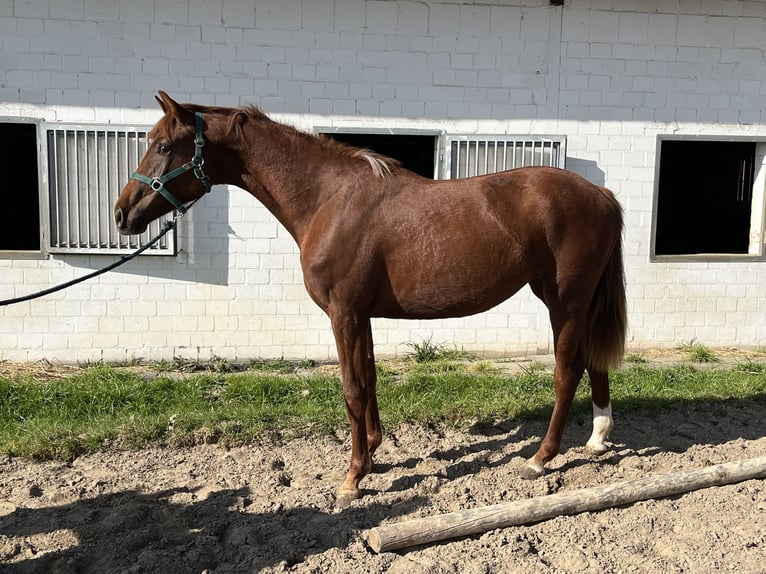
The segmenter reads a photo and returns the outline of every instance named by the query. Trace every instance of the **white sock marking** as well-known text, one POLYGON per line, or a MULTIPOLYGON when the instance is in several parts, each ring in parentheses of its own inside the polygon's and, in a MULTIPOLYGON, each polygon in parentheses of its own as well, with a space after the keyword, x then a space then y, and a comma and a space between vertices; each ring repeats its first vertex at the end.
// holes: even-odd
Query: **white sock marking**
POLYGON ((614 424, 612 416, 611 402, 604 409, 600 408, 593 402, 593 429, 592 434, 585 446, 592 452, 600 454, 606 452, 608 449, 604 442, 613 428, 614 424))

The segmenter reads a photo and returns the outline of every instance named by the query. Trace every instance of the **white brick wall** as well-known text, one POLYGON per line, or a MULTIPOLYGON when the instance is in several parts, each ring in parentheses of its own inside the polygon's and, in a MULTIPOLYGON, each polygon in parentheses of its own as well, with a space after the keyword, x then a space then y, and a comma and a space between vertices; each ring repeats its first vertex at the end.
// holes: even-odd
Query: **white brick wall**
MULTIPOLYGON (((223 105, 258 104, 278 119, 311 131, 314 126, 421 128, 448 132, 566 134, 569 167, 615 191, 626 210, 625 248, 632 348, 671 346, 696 338, 709 345, 762 345, 766 339, 766 262, 658 263, 649 261, 656 136, 667 133, 766 136, 766 1, 568 0, 565 8, 550 7, 547 0, 416 1, 336 0, 130 0, 0 0, 0 118, 28 117, 49 121, 152 124, 159 116, 153 96, 161 88, 183 101, 223 105)), ((118 360, 221 356, 243 360, 253 357, 335 357, 329 322, 304 293, 295 243, 273 217, 243 190, 216 188, 184 220, 178 237, 182 251, 176 258, 143 258, 95 280, 42 299, 0 309, 0 359, 118 360)), ((521 353, 550 349, 551 339, 545 308, 526 290, 488 313, 469 318, 427 322, 374 320, 378 354, 403 353, 407 342, 428 338, 479 352, 521 353)), ((0 298, 16 296, 75 277, 112 261, 109 256, 56 256, 43 259, 0 257, 0 298)))

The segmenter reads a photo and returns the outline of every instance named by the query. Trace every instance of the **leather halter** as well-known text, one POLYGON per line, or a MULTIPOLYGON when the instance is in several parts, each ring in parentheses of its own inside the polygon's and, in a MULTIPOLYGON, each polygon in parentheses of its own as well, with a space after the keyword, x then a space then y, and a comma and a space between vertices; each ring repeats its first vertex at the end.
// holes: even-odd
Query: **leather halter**
POLYGON ((206 193, 211 191, 211 184, 208 177, 203 170, 204 160, 202 156, 202 151, 204 144, 203 132, 204 128, 204 123, 200 112, 195 112, 195 127, 196 131, 194 140, 195 150, 194 154, 191 160, 183 165, 159 177, 148 177, 135 172, 131 175, 131 179, 134 179, 148 185, 154 190, 161 194, 164 198, 174 206, 176 210, 182 214, 186 213, 188 208, 165 188, 164 184, 173 179, 189 171, 193 171, 195 177, 204 185, 206 193))

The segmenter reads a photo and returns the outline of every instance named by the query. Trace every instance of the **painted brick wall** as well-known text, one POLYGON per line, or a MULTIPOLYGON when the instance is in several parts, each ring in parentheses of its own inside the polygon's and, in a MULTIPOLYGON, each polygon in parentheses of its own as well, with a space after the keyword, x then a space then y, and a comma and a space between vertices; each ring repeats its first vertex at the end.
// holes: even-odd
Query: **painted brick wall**
MULTIPOLYGON (((566 134, 569 167, 614 190, 626 210, 625 244, 632 347, 673 346, 695 338, 709 345, 762 345, 766 338, 766 263, 658 263, 649 261, 656 136, 667 133, 766 136, 766 1, 707 0, 569 0, 563 9, 542 0, 425 1, 303 0, 131 0, 0 0, 0 117, 70 122, 151 125, 159 116, 153 95, 162 88, 181 101, 223 105, 257 104, 276 118, 310 131, 314 126, 425 129, 456 133, 566 134)), ((0 309, 0 359, 117 360, 220 356, 240 360, 256 357, 335 357, 329 322, 304 293, 295 244, 276 220, 245 191, 220 187, 201 201, 183 222, 179 235, 181 252, 176 258, 143 258, 98 279, 44 299, 0 309)), ((375 320, 378 354, 403 353, 406 343, 427 338, 481 352, 524 353, 550 349, 551 339, 545 310, 526 289, 499 307, 476 317, 431 322, 375 320)), ((56 255, 45 258, 0 257, 0 298, 15 296, 66 280, 113 261, 108 256, 56 255)))

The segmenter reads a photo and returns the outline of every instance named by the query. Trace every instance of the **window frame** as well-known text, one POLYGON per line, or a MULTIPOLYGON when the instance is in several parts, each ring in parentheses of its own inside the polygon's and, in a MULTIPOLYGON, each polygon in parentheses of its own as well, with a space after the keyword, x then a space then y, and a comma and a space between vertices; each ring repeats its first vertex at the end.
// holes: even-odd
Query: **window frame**
POLYGON ((658 134, 656 140, 651 221, 650 250, 650 262, 756 262, 766 260, 766 177, 766 136, 753 136, 710 134, 658 134), (748 253, 702 253, 680 254, 657 254, 656 252, 662 143, 666 141, 754 143, 756 147, 754 173, 752 188, 748 253), (756 242, 756 252, 752 251, 754 242, 756 242), (757 226, 757 230, 753 232, 753 222, 757 226))
POLYGON ((39 249, 24 250, 8 249, 0 249, 0 259, 40 259, 45 258, 47 254, 46 247, 48 238, 46 233, 47 207, 45 200, 47 196, 46 192, 47 188, 44 160, 42 153, 41 130, 40 126, 45 121, 41 118, 29 117, 0 116, 0 124, 31 124, 35 126, 36 132, 37 173, 28 177, 37 177, 38 207, 39 249))

